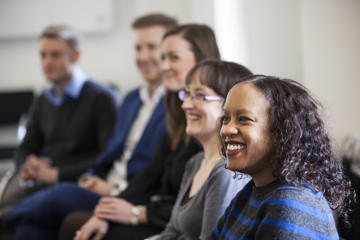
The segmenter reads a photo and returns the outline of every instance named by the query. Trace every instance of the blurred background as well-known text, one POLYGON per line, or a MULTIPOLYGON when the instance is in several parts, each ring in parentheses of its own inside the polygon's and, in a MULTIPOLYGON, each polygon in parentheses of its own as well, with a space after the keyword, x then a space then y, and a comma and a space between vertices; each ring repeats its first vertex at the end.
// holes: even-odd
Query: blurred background
MULTIPOLYGON (((134 33, 130 26, 133 20, 138 16, 152 12, 161 12, 174 16, 182 23, 198 22, 207 24, 215 29, 222 54, 223 59, 238 62, 250 68, 253 72, 293 79, 303 83, 324 106, 323 114, 330 134, 337 146, 347 135, 360 139, 360 93, 360 0, 183 0, 0 0, 0 93, 21 91, 25 89, 39 92, 46 84, 41 72, 38 49, 38 36, 45 26, 52 23, 66 23, 72 25, 83 34, 82 53, 79 65, 95 80, 116 85, 122 94, 142 82, 134 63, 134 33)), ((11 106, 11 100, 2 100, 1 106, 11 106)), ((4 141, 5 135, 0 136, 0 142, 4 141)))

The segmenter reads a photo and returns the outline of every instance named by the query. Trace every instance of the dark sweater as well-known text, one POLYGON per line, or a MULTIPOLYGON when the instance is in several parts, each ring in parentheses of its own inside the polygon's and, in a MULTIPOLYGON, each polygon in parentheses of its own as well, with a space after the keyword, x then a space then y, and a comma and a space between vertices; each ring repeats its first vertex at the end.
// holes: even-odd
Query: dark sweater
POLYGON ((74 99, 69 97, 61 106, 55 106, 48 102, 42 93, 33 103, 27 127, 27 131, 23 141, 17 150, 16 155, 17 168, 22 165, 29 154, 33 154, 38 155, 45 150, 50 159, 53 166, 59 168, 59 181, 67 180, 74 181, 82 173, 93 164, 99 153, 105 149, 109 138, 112 132, 116 116, 116 106, 115 99, 111 92, 106 88, 92 81, 87 81, 84 85, 78 98, 74 99))
POLYGON ((180 187, 182 176, 185 170, 185 166, 188 160, 194 155, 202 150, 201 146, 193 140, 186 144, 182 141, 175 150, 172 150, 170 146, 171 142, 169 136, 165 135, 152 161, 144 169, 129 185, 125 191, 119 196, 134 204, 139 204, 146 205, 147 209, 147 218, 150 225, 155 227, 164 228, 170 219, 171 212, 177 196, 180 187))
POLYGON ((219 220, 218 225, 213 232, 213 239, 276 239, 289 240, 322 239, 339 239, 331 209, 329 207, 326 200, 321 193, 316 193, 311 190, 309 186, 297 187, 282 184, 277 180, 264 187, 255 187, 253 181, 249 182, 245 188, 241 191, 238 194, 227 209, 223 217, 219 220))

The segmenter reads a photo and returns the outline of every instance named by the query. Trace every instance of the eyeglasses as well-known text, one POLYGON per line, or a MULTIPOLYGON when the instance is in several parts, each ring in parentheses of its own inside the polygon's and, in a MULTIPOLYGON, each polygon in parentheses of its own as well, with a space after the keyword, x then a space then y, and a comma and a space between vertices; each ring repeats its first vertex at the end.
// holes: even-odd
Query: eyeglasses
POLYGON ((189 92, 185 90, 180 90, 178 93, 178 98, 182 101, 184 101, 186 98, 191 97, 191 99, 195 102, 202 103, 200 102, 211 101, 221 101, 225 99, 223 97, 213 96, 207 96, 200 93, 194 94, 196 95, 191 95, 190 92, 189 92))

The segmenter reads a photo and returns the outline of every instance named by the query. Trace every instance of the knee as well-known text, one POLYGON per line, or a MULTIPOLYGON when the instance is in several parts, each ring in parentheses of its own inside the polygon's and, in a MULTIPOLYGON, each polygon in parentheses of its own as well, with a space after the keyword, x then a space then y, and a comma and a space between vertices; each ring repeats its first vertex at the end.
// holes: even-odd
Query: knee
POLYGON ((74 190, 73 189, 77 188, 77 185, 76 184, 68 183, 60 183, 48 188, 42 192, 41 196, 38 197, 42 198, 42 202, 43 200, 42 204, 47 204, 47 203, 51 204, 51 207, 54 207, 54 203, 55 204, 60 200, 64 198, 69 198, 69 197, 74 190))

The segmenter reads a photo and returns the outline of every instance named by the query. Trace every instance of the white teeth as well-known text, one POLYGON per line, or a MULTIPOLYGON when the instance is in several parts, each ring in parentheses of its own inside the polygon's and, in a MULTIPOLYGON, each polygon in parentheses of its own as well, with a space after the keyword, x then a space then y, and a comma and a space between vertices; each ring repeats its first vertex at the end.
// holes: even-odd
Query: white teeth
POLYGON ((239 144, 227 144, 227 150, 231 150, 229 151, 235 150, 239 150, 243 148, 244 147, 239 144))
POLYGON ((187 115, 187 119, 191 120, 195 120, 199 119, 199 117, 195 115, 187 115))

